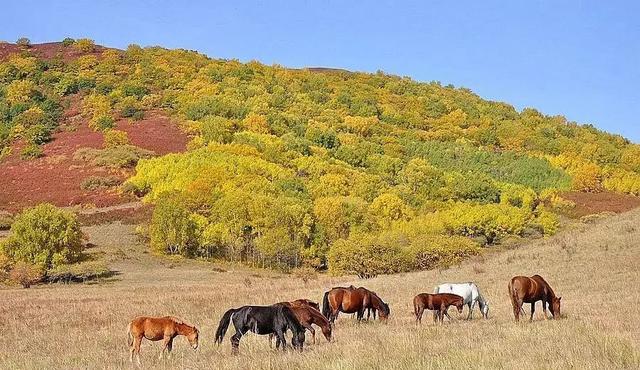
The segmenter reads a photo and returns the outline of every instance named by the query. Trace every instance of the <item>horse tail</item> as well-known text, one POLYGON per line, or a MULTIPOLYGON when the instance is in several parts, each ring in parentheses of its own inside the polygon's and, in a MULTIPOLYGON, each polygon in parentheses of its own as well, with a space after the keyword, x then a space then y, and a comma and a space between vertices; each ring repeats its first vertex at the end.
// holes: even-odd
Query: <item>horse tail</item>
POLYGON ((329 300, 329 292, 331 291, 328 291, 324 293, 323 300, 322 314, 328 319, 330 318, 331 310, 329 300))
POLYGON ((514 310, 518 307, 518 300, 517 293, 514 287, 513 286, 513 281, 512 279, 509 283, 508 287, 510 299, 514 310))
POLYGON ((127 327, 127 343, 130 348, 132 346, 134 341, 133 340, 133 336, 131 333, 131 323, 129 323, 127 327))
POLYGON ((225 312, 221 319, 215 335, 215 343, 220 344, 221 344, 230 323, 232 315, 238 311, 240 309, 229 309, 229 310, 225 312))

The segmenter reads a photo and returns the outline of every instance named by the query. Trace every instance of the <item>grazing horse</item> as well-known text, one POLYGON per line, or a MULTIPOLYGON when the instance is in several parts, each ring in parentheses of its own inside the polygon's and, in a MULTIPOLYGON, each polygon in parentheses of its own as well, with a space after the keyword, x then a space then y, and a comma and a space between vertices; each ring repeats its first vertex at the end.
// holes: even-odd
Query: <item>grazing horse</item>
POLYGON ((289 303, 295 306, 308 306, 320 311, 320 307, 318 303, 310 300, 308 299, 298 299, 287 303, 289 303))
MULTIPOLYGON (((313 344, 316 344, 315 333, 315 329, 311 326, 314 324, 320 327, 327 341, 331 341, 332 333, 331 325, 325 316, 315 308, 305 303, 304 304, 294 303, 299 301, 285 302, 278 303, 281 305, 285 305, 291 308, 299 322, 305 329, 310 331, 312 335, 313 344)), ((269 334, 269 342, 270 348, 273 334, 269 334)))
POLYGON ((455 305, 460 315, 463 311, 464 301, 462 297, 454 294, 446 293, 431 294, 427 293, 422 293, 415 296, 413 301, 414 307, 414 311, 416 318, 416 322, 421 323, 422 316, 425 309, 432 310, 434 311, 434 322, 440 321, 442 323, 445 315, 450 319, 451 319, 447 312, 450 305, 455 305))
POLYGON ((140 347, 143 337, 149 340, 154 341, 163 340, 163 347, 159 357, 161 358, 166 350, 171 354, 174 338, 179 335, 185 335, 191 346, 195 349, 198 347, 198 339, 199 333, 196 327, 187 323, 180 319, 172 316, 158 317, 147 317, 141 316, 134 319, 127 325, 127 333, 128 345, 130 348, 130 361, 133 362, 134 354, 137 355, 137 361, 140 365, 140 347))
POLYGON ((276 344, 276 348, 279 348, 281 343, 284 351, 286 348, 286 341, 284 334, 287 330, 291 330, 293 334, 292 341, 292 346, 296 349, 302 351, 305 338, 304 331, 304 327, 300 324, 291 308, 285 305, 276 304, 271 306, 243 306, 239 308, 228 310, 223 316, 216 331, 215 343, 221 344, 231 320, 237 332, 231 337, 232 353, 237 355, 240 340, 243 335, 250 331, 260 335, 275 334, 277 338, 276 344))
POLYGON ((535 303, 541 299, 545 318, 548 318, 546 312, 548 303, 553 318, 558 318, 560 314, 561 297, 557 297, 548 283, 539 275, 535 275, 531 277, 521 276, 513 277, 508 285, 508 289, 513 309, 515 320, 519 321, 521 311, 524 315, 524 311, 522 307, 524 303, 531 303, 531 312, 530 321, 532 321, 535 310, 535 303))
POLYGON ((481 313, 485 319, 488 319, 489 304, 480 293, 480 291, 476 284, 472 282, 468 282, 466 283, 445 283, 438 286, 434 289, 434 293, 449 293, 458 295, 463 297, 464 304, 468 306, 469 311, 467 319, 472 319, 473 310, 477 301, 481 313))
POLYGON ((389 307, 377 294, 362 287, 358 288, 352 286, 348 287, 336 287, 325 293, 323 299, 323 313, 332 324, 338 316, 339 312, 350 313, 357 313, 357 317, 358 321, 363 320, 364 310, 370 308, 380 311, 379 317, 381 321, 386 320, 390 313, 389 307))

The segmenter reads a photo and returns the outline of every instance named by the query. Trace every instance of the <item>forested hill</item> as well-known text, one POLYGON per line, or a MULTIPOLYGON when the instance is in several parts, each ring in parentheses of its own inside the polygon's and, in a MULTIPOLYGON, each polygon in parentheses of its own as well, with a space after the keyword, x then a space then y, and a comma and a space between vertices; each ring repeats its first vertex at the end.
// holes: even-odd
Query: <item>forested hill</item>
POLYGON ((611 191, 640 195, 640 147, 619 136, 604 133, 589 125, 579 125, 560 116, 546 116, 533 109, 516 110, 506 103, 486 101, 467 89, 422 82, 382 73, 371 74, 325 69, 301 70, 209 58, 197 52, 131 45, 124 51, 96 47, 90 40, 64 40, 61 52, 51 56, 36 52, 28 45, 14 46, 20 51, 3 55, 0 65, 0 147, 10 148, 20 138, 36 146, 46 141, 70 95, 82 97, 82 112, 93 129, 110 133, 115 118, 138 116, 149 110, 163 111, 193 136, 188 152, 141 160, 123 190, 142 195, 156 206, 149 232, 152 246, 159 252, 240 260, 272 267, 309 266, 366 275, 432 267, 477 253, 482 245, 494 243, 506 236, 528 236, 554 233, 558 223, 556 212, 571 205, 557 196, 558 190, 611 191))

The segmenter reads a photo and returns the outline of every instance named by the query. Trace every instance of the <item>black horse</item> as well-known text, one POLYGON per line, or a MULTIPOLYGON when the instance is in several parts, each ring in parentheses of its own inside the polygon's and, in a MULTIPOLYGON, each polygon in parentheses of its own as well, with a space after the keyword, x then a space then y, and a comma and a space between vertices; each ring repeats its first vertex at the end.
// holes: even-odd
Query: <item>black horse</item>
POLYGON ((232 353, 237 353, 241 337, 246 333, 250 331, 258 335, 276 334, 276 348, 279 348, 281 343, 286 350, 286 340, 284 335, 287 330, 291 330, 293 334, 292 339, 292 346, 296 349, 302 351, 305 338, 304 327, 300 324, 295 315, 289 307, 277 304, 272 306, 243 306, 239 308, 228 310, 223 316, 216 331, 215 343, 221 344, 231 320, 237 332, 231 337, 232 353))

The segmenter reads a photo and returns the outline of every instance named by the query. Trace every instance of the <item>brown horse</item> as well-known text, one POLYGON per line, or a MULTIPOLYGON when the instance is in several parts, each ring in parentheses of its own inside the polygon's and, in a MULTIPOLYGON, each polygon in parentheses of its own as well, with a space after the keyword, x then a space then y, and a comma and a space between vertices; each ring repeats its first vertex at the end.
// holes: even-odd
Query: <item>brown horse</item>
POLYGON ((332 324, 338 316, 339 312, 350 313, 357 313, 357 320, 362 321, 365 309, 371 308, 380 312, 379 318, 382 322, 387 319, 390 313, 389 306, 374 292, 370 291, 363 287, 357 288, 352 286, 348 287, 336 287, 325 293, 323 299, 323 313, 332 324))
POLYGON ((446 293, 428 294, 430 293, 422 293, 415 296, 413 301, 414 307, 414 311, 416 318, 416 322, 421 323, 422 316, 425 309, 432 310, 434 311, 434 321, 437 322, 438 320, 442 323, 445 315, 450 319, 451 319, 447 311, 450 306, 455 305, 460 315, 463 311, 464 301, 463 297, 454 294, 446 293))
POLYGON ((552 289, 546 281, 539 275, 535 275, 531 277, 521 276, 513 277, 508 285, 508 289, 513 309, 515 320, 519 321, 521 312, 524 313, 522 307, 524 303, 531 303, 531 312, 530 321, 532 321, 535 310, 535 303, 541 299, 545 318, 548 318, 546 312, 548 303, 553 318, 558 318, 560 314, 561 297, 557 297, 552 289))
POLYGON ((303 306, 305 305, 313 308, 319 311, 320 311, 320 308, 318 303, 310 300, 308 299, 298 299, 290 302, 287 302, 291 304, 292 305, 299 306, 303 306))
POLYGON ((127 330, 128 344, 130 348, 130 361, 133 362, 134 353, 136 354, 138 364, 140 364, 140 347, 143 337, 149 340, 154 341, 163 340, 163 347, 159 357, 162 358, 165 351, 171 352, 174 338, 179 335, 185 335, 187 339, 194 350, 198 348, 198 329, 194 326, 186 323, 182 320, 173 316, 157 317, 146 317, 142 316, 134 319, 128 325, 127 330))
MULTIPOLYGON (((311 332, 314 345, 316 343, 315 334, 315 330, 312 326, 312 323, 320 327, 327 341, 331 341, 332 331, 331 325, 324 315, 307 302, 300 302, 303 301, 307 301, 309 300, 298 300, 290 302, 282 302, 278 304, 287 306, 291 309, 301 325, 307 330, 311 332)), ((271 348, 273 334, 269 334, 269 344, 271 348)), ((309 301, 310 303, 317 305, 315 302, 309 301)))

